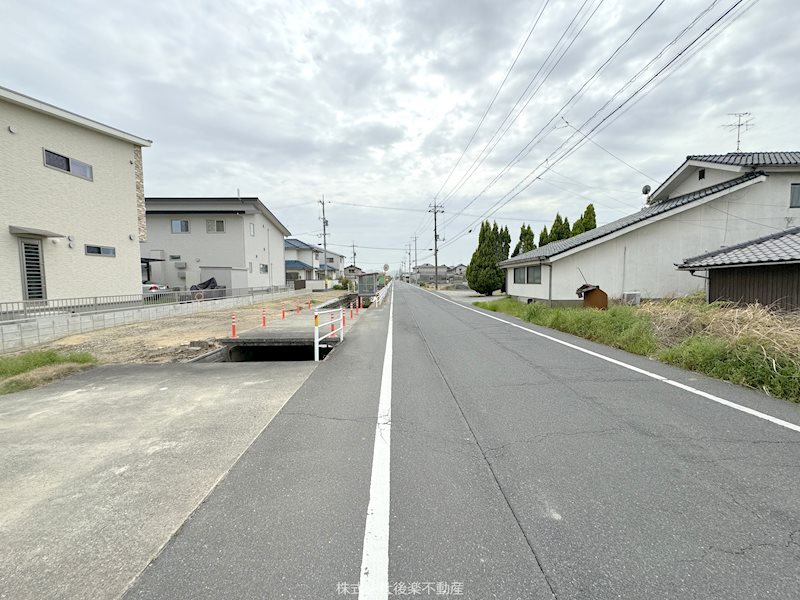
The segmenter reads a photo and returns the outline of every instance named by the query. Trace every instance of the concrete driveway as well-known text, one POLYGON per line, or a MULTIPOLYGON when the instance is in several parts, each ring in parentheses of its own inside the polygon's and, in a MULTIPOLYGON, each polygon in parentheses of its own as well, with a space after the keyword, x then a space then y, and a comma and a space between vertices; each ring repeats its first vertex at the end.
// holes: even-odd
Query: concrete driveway
POLYGON ((0 397, 0 549, 0 598, 112 598, 120 595, 131 580, 140 572, 312 372, 314 362, 157 365, 107 365, 39 389, 0 397))

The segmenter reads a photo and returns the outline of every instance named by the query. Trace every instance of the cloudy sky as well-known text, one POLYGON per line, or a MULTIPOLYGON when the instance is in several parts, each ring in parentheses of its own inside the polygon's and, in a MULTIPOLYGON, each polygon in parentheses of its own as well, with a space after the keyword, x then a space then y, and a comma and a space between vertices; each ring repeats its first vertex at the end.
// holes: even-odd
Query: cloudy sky
POLYGON ((602 224, 642 207, 641 186, 661 182, 689 154, 734 152, 737 135, 721 126, 733 120, 728 113, 751 111, 755 127, 743 134, 742 151, 799 150, 797 0, 537 0, 191 1, 46 2, 35 0, 4 0, 0 31, 0 84, 154 141, 144 153, 147 196, 231 196, 258 195, 295 235, 312 243, 321 243, 318 200, 325 194, 332 248, 346 254, 354 241, 360 265, 375 268, 387 262, 397 269, 414 234, 418 238, 418 261, 432 260, 433 228, 428 206, 436 198, 444 207, 440 263, 468 262, 477 240, 475 224, 488 213, 516 237, 524 220, 537 232, 559 212, 573 221, 591 200, 602 224))

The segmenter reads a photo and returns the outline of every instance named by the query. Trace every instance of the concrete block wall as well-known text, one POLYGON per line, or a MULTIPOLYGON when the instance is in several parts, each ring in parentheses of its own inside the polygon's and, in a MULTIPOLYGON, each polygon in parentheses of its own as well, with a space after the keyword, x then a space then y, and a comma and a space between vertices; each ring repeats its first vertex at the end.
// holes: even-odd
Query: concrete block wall
POLYGON ((67 336, 136 322, 149 321, 172 317, 252 305, 259 302, 299 295, 303 291, 290 291, 276 294, 256 294, 252 296, 229 298, 207 302, 196 302, 119 310, 110 312, 83 314, 64 314, 38 318, 30 321, 0 324, 0 354, 20 351, 38 346, 67 336))

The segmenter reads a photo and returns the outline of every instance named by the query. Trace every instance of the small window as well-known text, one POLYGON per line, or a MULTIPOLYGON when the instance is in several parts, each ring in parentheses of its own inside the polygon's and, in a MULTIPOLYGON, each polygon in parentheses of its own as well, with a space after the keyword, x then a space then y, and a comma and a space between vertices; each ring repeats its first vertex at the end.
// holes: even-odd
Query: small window
POLYGON ((328 257, 327 260, 328 263, 334 263, 334 257, 328 257))
POLYGON ((115 257, 116 255, 115 248, 95 245, 85 245, 85 253, 88 255, 104 256, 111 257, 115 257))
POLYGON ((525 282, 526 269, 523 266, 518 268, 514 268, 514 284, 524 284, 525 282))
POLYGON ((705 179, 705 169, 703 168, 698 171, 698 179, 701 180, 705 179))
POLYGON ((541 284, 541 265, 537 265, 535 266, 529 266, 527 269, 527 284, 541 284))
POLYGON ((190 233, 189 220, 173 219, 171 222, 171 231, 173 234, 184 233, 190 233))
POLYGON ((259 269, 260 273, 264 274, 268 273, 268 265, 264 264, 260 264, 259 267, 259 269))
POLYGON ((790 208, 800 208, 800 184, 791 184, 790 203, 790 208))
POLYGON ((225 233, 225 220, 206 220, 207 230, 208 233, 225 233))
POLYGON ((254 223, 250 223, 250 236, 253 237, 255 236, 255 225, 254 223))
POLYGON ((254 263, 250 262, 248 264, 248 269, 249 273, 252 273, 253 271, 253 264, 254 263))
POLYGON ((43 148, 44 156, 44 164, 49 167, 63 171, 84 179, 91 181, 93 180, 93 170, 91 165, 78 160, 67 157, 43 148))
POLYGON ((169 255, 169 260, 176 261, 182 260, 181 259, 181 255, 169 255))

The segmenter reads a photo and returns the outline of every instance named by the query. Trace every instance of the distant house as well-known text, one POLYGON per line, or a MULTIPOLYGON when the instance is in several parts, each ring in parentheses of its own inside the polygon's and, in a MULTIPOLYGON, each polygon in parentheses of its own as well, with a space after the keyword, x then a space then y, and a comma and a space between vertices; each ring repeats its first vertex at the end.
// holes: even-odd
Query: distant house
POLYGON ((540 301, 556 304, 579 302, 574 291, 585 283, 597 285, 612 298, 621 298, 625 293, 638 292, 642 297, 657 298, 682 295, 704 288, 704 280, 691 276, 687 270, 676 270, 674 265, 688 256, 695 256, 785 229, 800 218, 800 152, 777 152, 773 153, 737 153, 689 156, 674 173, 649 196, 646 206, 637 212, 569 239, 557 241, 499 263, 507 272, 507 293, 521 300, 540 301))
POLYGON ((362 269, 354 265, 350 265, 344 268, 344 277, 350 280, 357 281, 358 277, 364 271, 362 269))
MULTIPOLYGON (((425 263, 415 267, 413 271, 415 279, 419 282, 430 283, 434 282, 436 278, 436 269, 434 264, 425 263)), ((438 276, 439 282, 446 282, 448 269, 447 265, 440 264, 438 267, 438 276)))
POLYGON ((139 240, 145 237, 142 148, 151 146, 150 141, 8 89, 0 87, 0 218, 0 301, 38 300, 74 297, 141 294, 139 240))
POLYGON ((467 265, 460 264, 453 267, 448 267, 446 275, 447 281, 453 283, 462 282, 465 280, 465 276, 467 265))
POLYGON ((800 310, 800 226, 686 259, 676 267, 680 270, 687 271, 693 275, 700 271, 707 274, 707 298, 709 302, 721 300, 743 303, 758 303, 788 310, 800 310))
POLYGON ((177 288, 188 288, 192 285, 214 277, 218 284, 231 288, 246 288, 284 286, 286 282, 284 260, 284 236, 290 234, 287 229, 257 197, 219 197, 215 198, 147 197, 146 201, 147 241, 141 244, 142 259, 157 259, 149 264, 151 281, 177 288))
POLYGON ((345 257, 331 250, 326 251, 321 247, 293 238, 289 238, 284 241, 287 280, 318 280, 329 279, 338 279, 343 275, 345 257))

